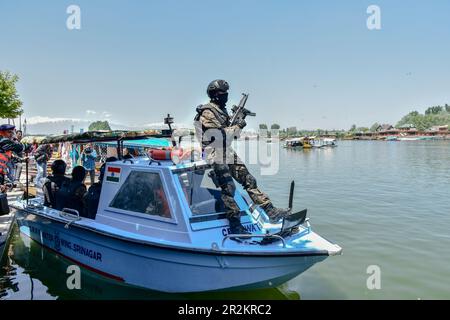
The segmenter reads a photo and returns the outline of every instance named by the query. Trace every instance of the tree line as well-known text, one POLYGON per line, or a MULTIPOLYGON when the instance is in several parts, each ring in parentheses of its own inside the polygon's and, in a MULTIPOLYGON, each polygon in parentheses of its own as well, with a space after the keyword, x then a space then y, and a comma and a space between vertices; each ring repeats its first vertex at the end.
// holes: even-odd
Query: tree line
MULTIPOLYGON (((443 126, 448 125, 450 128, 450 105, 446 104, 442 106, 438 105, 427 108, 423 114, 422 114, 417 111, 413 111, 404 116, 396 123, 394 127, 399 128, 406 126, 422 131, 429 129, 434 126, 443 126)), ((296 136, 319 135, 325 135, 332 134, 338 137, 342 137, 346 135, 351 135, 357 133, 375 132, 379 131, 383 124, 376 122, 370 127, 358 127, 355 123, 347 130, 336 130, 332 131, 320 129, 312 130, 299 130, 295 127, 291 127, 279 130, 281 136, 291 137, 296 136)), ((259 129, 268 129, 267 124, 260 124, 259 129)), ((279 124, 273 124, 270 129, 280 129, 279 124)))
POLYGON ((437 126, 450 125, 450 107, 447 103, 443 106, 437 106, 429 107, 423 115, 417 111, 413 111, 403 117, 396 125, 396 127, 399 127, 410 124, 414 126, 417 129, 422 131, 428 129, 429 129, 433 126, 437 126))

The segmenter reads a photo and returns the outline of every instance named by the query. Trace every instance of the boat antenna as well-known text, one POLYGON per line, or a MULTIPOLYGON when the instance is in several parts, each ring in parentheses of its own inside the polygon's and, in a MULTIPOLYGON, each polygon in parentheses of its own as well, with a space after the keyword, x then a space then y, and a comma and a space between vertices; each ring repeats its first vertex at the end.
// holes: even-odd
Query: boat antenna
POLYGON ((123 158, 123 153, 122 155, 124 147, 123 146, 123 139, 121 138, 120 137, 117 141, 117 148, 118 160, 122 160, 123 158))
POLYGON ((170 133, 172 137, 172 143, 173 147, 176 147, 176 141, 173 140, 173 130, 171 125, 174 123, 174 118, 169 115, 171 114, 167 114, 167 116, 168 117, 164 118, 164 124, 167 124, 169 128, 170 133))
POLYGON ((292 181, 290 187, 289 199, 289 203, 288 207, 290 211, 291 210, 293 206, 293 195, 294 193, 295 183, 296 182, 292 181))
POLYGON ((172 134, 173 130, 171 126, 171 124, 175 123, 174 122, 173 119, 174 118, 169 115, 171 114, 167 114, 167 116, 168 117, 164 118, 164 124, 166 124, 169 126, 169 130, 170 130, 172 134))

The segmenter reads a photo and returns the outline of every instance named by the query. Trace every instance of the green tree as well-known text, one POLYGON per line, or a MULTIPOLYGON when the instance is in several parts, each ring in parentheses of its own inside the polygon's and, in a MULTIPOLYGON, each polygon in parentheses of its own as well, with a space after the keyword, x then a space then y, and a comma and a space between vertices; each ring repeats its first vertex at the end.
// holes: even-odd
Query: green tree
POLYGON ((280 129, 280 125, 278 124, 272 124, 271 127, 272 130, 279 130, 280 129))
POLYGON ((291 127, 287 128, 287 135, 290 136, 294 136, 298 134, 297 128, 295 127, 291 127))
POLYGON ((17 117, 23 113, 22 106, 22 101, 20 100, 15 86, 19 78, 17 75, 8 72, 4 72, 0 71, 0 118, 9 118, 13 119, 17 117))
POLYGON ((396 126, 398 127, 402 126, 406 124, 412 124, 417 129, 422 131, 431 128, 432 126, 445 125, 450 125, 450 113, 444 112, 444 107, 432 107, 427 109, 426 114, 420 114, 416 111, 412 112, 405 116, 398 122, 396 126))
POLYGON ((425 115, 436 114, 437 114, 441 113, 444 109, 443 107, 439 106, 434 106, 429 108, 425 111, 425 115))
POLYGON ((376 132, 379 127, 380 127, 380 124, 376 122, 377 123, 375 123, 370 127, 370 131, 372 132, 376 132))
POLYGON ((93 131, 106 130, 111 131, 110 125, 109 125, 108 121, 96 121, 90 124, 88 129, 89 131, 93 131))
POLYGON ((355 126, 357 125, 353 124, 349 131, 351 132, 355 132, 357 127, 355 126))
POLYGON ((268 130, 268 128, 267 124, 259 124, 259 129, 262 130, 268 130))
POLYGON ((345 132, 343 131, 337 131, 336 134, 336 138, 340 139, 344 137, 345 136, 345 132))
POLYGON ((450 113, 450 106, 447 104, 445 104, 445 108, 446 112, 450 113))

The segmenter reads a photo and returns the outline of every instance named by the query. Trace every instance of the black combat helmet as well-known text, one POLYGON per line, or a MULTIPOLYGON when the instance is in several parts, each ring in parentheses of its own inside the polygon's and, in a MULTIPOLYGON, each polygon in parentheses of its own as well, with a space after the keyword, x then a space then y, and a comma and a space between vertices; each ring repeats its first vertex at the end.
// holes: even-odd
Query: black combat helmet
POLYGON ((224 80, 223 80, 218 79, 213 81, 208 85, 207 90, 207 92, 208 96, 212 99, 216 97, 217 97, 218 94, 222 94, 227 92, 229 89, 229 84, 224 80))

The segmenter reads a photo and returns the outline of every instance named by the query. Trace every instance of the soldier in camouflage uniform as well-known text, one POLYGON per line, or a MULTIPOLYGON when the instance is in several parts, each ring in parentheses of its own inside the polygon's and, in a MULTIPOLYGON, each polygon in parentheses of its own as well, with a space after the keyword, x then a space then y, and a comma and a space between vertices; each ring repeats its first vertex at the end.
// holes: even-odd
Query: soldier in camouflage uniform
POLYGON ((229 86, 227 82, 223 80, 214 80, 209 85, 207 89, 207 93, 211 100, 208 104, 197 106, 197 115, 195 118, 195 124, 197 137, 202 143, 202 147, 206 155, 206 159, 212 166, 215 178, 222 191, 222 198, 227 210, 227 217, 230 223, 230 230, 232 234, 243 234, 248 233, 242 225, 240 221, 240 210, 234 199, 235 187, 233 178, 241 184, 248 193, 254 203, 258 205, 266 211, 272 223, 276 222, 289 213, 290 210, 275 208, 267 195, 258 189, 256 180, 249 172, 245 165, 238 157, 231 147, 231 143, 235 137, 239 137, 241 131, 246 126, 246 122, 242 118, 235 126, 230 126, 230 119, 226 106, 228 99, 228 92, 229 86))

